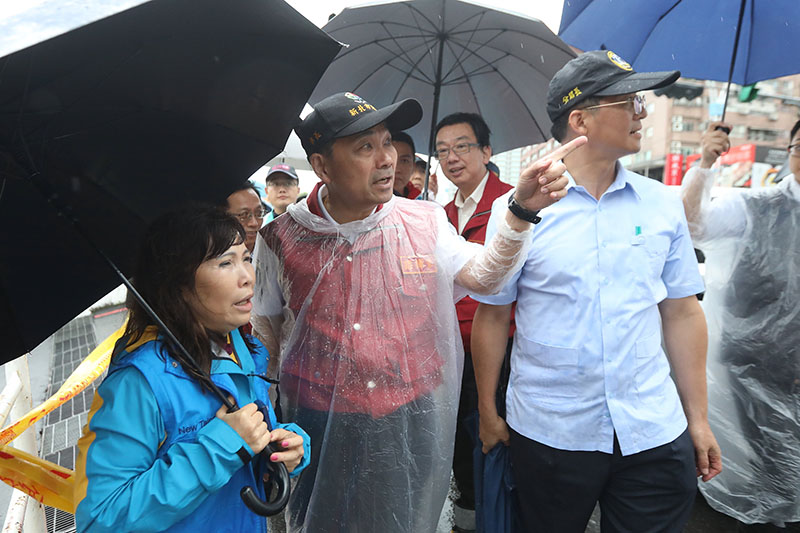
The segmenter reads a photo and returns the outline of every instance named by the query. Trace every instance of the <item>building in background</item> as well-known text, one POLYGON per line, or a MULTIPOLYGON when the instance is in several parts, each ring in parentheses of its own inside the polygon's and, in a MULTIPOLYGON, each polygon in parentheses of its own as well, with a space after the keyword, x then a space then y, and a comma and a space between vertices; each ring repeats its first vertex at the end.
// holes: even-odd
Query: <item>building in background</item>
MULTIPOLYGON (((732 84, 725 119, 732 126, 731 139, 732 149, 719 160, 724 169, 720 185, 759 186, 767 184, 776 167, 785 161, 790 129, 800 116, 800 74, 756 83, 757 93, 750 102, 739 102, 740 92, 746 97, 752 89, 732 84)), ((620 160, 628 169, 669 184, 677 184, 690 165, 699 158, 700 139, 709 122, 721 113, 726 84, 722 82, 682 79, 668 93, 658 96, 651 92, 646 93, 648 117, 643 121, 641 151, 620 160)), ((551 138, 547 142, 520 149, 520 167, 524 168, 559 144, 551 138)), ((499 154, 492 159, 497 162, 504 154, 499 154)), ((509 180, 515 173, 504 176, 504 181, 509 180)))
POLYGON ((511 150, 498 154, 493 155, 491 159, 497 166, 500 171, 500 176, 501 180, 512 185, 516 186, 521 170, 525 168, 522 164, 523 151, 526 149, 524 147, 511 150))

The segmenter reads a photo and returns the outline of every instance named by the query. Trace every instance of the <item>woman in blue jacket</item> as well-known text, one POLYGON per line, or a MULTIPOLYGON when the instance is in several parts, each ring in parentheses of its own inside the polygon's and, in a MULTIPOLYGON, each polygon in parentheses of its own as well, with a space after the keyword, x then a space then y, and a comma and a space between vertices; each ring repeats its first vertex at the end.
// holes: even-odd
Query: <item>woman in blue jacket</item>
POLYGON ((266 532, 266 520, 246 509, 239 495, 242 486, 252 486, 263 500, 263 484, 256 478, 250 458, 275 441, 281 451, 271 454, 270 460, 284 463, 294 476, 309 462, 309 437, 295 424, 278 424, 270 407, 267 421, 255 405, 257 399, 269 405, 266 371, 269 354, 257 340, 241 333, 241 327, 249 323, 254 280, 250 254, 244 244, 244 230, 235 218, 215 208, 202 207, 166 214, 153 223, 144 237, 133 284, 197 362, 193 365, 165 338, 138 302, 129 297, 129 319, 126 331, 116 347, 107 377, 97 389, 80 444, 77 466, 76 523, 79 532, 192 531, 266 532), (209 378, 241 408, 231 414, 208 386, 209 378))

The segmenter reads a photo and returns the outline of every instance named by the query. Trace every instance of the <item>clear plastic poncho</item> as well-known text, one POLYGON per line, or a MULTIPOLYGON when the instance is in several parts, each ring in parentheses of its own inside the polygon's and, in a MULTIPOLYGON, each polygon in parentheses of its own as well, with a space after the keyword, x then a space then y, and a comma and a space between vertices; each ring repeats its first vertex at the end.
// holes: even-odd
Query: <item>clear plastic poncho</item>
POLYGON ((706 253, 706 292, 703 303, 709 326, 708 386, 709 394, 709 421, 722 450, 723 472, 709 483, 700 483, 700 489, 712 507, 746 523, 782 523, 800 520, 800 205, 785 182, 773 188, 744 192, 740 198, 726 197, 714 201, 738 204, 739 209, 716 210, 732 219, 713 221, 716 227, 743 228, 738 234, 717 238, 709 234, 695 244, 706 253), (736 220, 736 216, 746 218, 746 225, 736 220))
POLYGON ((317 192, 312 192, 308 201, 289 207, 288 213, 263 228, 256 248, 257 284, 253 324, 259 331, 267 319, 280 340, 280 390, 283 419, 295 422, 312 436, 312 462, 294 487, 287 514, 288 531, 359 533, 434 532, 449 488, 463 352, 454 303, 466 293, 454 280, 465 263, 502 284, 501 276, 492 275, 491 261, 474 261, 475 256, 485 255, 484 249, 458 237, 438 204, 393 198, 364 220, 338 225, 313 212, 317 192))

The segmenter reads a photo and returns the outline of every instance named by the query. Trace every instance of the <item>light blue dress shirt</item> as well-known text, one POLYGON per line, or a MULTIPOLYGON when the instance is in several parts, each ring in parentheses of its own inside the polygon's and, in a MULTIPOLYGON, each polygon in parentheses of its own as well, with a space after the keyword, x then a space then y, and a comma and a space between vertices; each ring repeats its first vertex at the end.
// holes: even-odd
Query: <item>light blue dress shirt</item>
MULTIPOLYGON (((682 298, 704 291, 679 195, 655 181, 626 170, 618 164, 615 180, 598 201, 569 176, 570 186, 567 196, 541 213, 542 221, 533 228, 533 245, 523 266, 497 296, 472 296, 480 302, 499 305, 517 301, 515 334, 507 399, 507 422, 517 433, 557 449, 612 452, 615 431, 624 456, 672 442, 688 427, 661 343, 660 315, 657 304, 666 298, 682 298)), ((497 216, 504 216, 508 197, 496 199, 488 226, 487 239, 496 231, 497 216)))

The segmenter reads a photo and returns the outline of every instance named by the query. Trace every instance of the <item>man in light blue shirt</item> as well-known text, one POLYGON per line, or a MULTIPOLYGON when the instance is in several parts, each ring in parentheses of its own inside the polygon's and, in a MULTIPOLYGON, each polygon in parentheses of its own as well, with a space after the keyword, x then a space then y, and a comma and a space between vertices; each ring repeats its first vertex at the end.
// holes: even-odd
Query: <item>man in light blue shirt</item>
MULTIPOLYGON (((554 76, 547 96, 554 137, 562 143, 583 134, 589 142, 564 158, 571 187, 564 199, 542 212, 526 263, 499 295, 476 297, 481 303, 473 324, 472 349, 479 394, 480 434, 485 453, 499 442, 509 444, 525 531, 582 533, 597 501, 601 506, 603 531, 681 531, 687 522, 696 492, 696 474, 708 481, 721 470, 719 447, 708 425, 705 370, 707 336, 705 320, 695 295, 704 290, 680 200, 657 182, 623 169, 617 159, 640 150, 642 121, 647 115, 643 99, 635 92, 666 86, 678 79, 679 72, 637 73, 613 51, 598 51, 579 55, 554 76), (517 321, 507 399, 507 423, 497 415, 493 396, 505 345, 501 333, 507 330, 509 308, 515 300, 517 321), (662 331, 668 356, 662 349, 662 331)), ((498 213, 509 199, 507 195, 494 202, 498 213)), ((494 232, 494 212, 486 236, 494 232)))

